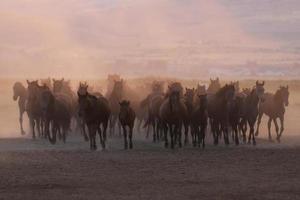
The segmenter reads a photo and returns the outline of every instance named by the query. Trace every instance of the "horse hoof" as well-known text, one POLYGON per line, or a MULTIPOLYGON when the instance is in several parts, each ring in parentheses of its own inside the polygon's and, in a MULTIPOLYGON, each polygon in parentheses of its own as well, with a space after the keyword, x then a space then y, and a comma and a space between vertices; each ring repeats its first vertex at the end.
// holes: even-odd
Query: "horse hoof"
POLYGON ((22 130, 21 135, 25 135, 26 133, 27 132, 23 131, 22 130))
POLYGON ((256 146, 256 141, 253 141, 253 145, 256 146))
POLYGON ((255 136, 258 136, 260 134, 257 132, 255 132, 255 136))

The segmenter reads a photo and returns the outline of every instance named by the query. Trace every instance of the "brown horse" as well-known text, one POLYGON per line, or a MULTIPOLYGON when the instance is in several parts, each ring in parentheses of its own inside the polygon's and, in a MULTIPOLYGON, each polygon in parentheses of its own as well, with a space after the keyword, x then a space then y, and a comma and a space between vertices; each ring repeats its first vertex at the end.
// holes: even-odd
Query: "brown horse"
POLYGON ((259 113, 257 129, 256 134, 257 136, 259 133, 259 128, 263 114, 265 114, 269 117, 268 124, 268 130, 269 140, 272 140, 271 131, 271 125, 272 121, 274 122, 276 130, 277 138, 276 138, 279 143, 280 139, 284 130, 284 122, 285 106, 289 106, 289 90, 288 86, 279 86, 281 87, 277 90, 275 94, 272 94, 268 93, 264 95, 263 100, 260 105, 259 108, 259 113), (281 127, 280 130, 277 122, 277 118, 279 118, 281 127))
MULTIPOLYGON (((161 121, 159 115, 159 110, 161 105, 164 100, 163 86, 163 82, 154 81, 152 84, 152 90, 150 94, 143 100, 141 101, 140 106, 142 108, 146 108, 147 110, 148 115, 144 127, 148 127, 148 125, 152 125, 153 133, 153 142, 159 141, 160 135, 161 130, 162 132, 161 121)), ((148 128, 146 137, 148 138, 149 133, 149 129, 148 128)))
POLYGON ((127 149, 128 147, 128 138, 129 140, 129 148, 132 149, 133 147, 132 141, 133 131, 134 124, 136 116, 135 112, 130 106, 130 102, 125 100, 124 100, 119 103, 120 105, 120 107, 119 120, 123 130, 124 142, 124 148, 127 149), (127 134, 127 126, 129 129, 128 136, 127 134))
POLYGON ((66 140, 67 133, 70 129, 71 117, 70 100, 69 96, 57 94, 59 95, 55 95, 49 90, 44 90, 41 94, 41 103, 42 113, 44 121, 45 127, 45 133, 51 143, 54 144, 56 143, 56 136, 58 132, 59 136, 63 141, 65 144, 66 140), (50 125, 52 129, 52 135, 51 137, 50 130, 50 125))
POLYGON ((173 150, 175 143, 179 142, 178 143, 180 148, 182 146, 181 135, 181 131, 183 122, 187 117, 187 109, 180 95, 180 91, 175 91, 171 92, 172 90, 169 86, 169 94, 162 104, 160 108, 160 118, 162 122, 164 129, 165 143, 165 147, 168 147, 168 132, 169 130, 171 141, 171 147, 173 150))
POLYGON ((16 82, 13 87, 13 100, 16 101, 18 100, 19 113, 19 117, 20 129, 22 135, 25 135, 25 132, 23 128, 23 115, 25 111, 25 109, 27 98, 27 90, 20 82, 16 82))
POLYGON ((33 81, 31 82, 27 80, 28 88, 28 99, 26 105, 26 109, 30 123, 30 125, 32 132, 32 136, 34 140, 36 137, 35 132, 35 128, 37 128, 38 134, 40 136, 42 136, 43 131, 43 127, 41 127, 41 121, 43 120, 42 116, 41 99, 41 94, 44 90, 48 90, 50 89, 46 86, 40 86, 38 85, 38 81, 33 81))

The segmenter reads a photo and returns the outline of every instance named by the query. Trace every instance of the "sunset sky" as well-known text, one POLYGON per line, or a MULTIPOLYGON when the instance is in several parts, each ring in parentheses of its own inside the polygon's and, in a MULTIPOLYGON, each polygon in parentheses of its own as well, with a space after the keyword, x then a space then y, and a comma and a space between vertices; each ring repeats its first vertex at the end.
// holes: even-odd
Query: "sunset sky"
POLYGON ((199 77, 209 74, 211 76, 221 75, 254 76, 258 75, 275 76, 300 76, 300 1, 295 0, 127 0, 0 0, 0 69, 1 77, 33 77, 63 76, 70 77, 101 77, 114 72, 130 76, 151 75, 155 74, 172 76, 199 77))

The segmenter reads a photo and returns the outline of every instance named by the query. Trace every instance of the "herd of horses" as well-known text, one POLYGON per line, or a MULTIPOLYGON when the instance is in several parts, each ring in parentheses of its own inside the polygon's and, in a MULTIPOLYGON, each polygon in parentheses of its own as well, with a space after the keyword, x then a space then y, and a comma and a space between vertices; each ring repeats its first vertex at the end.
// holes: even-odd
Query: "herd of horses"
POLYGON ((289 86, 281 86, 274 94, 265 92, 264 86, 265 82, 256 82, 252 88, 244 88, 240 90, 238 81, 221 85, 219 79, 211 79, 208 88, 204 85, 198 85, 194 88, 184 88, 180 82, 174 82, 166 84, 162 81, 153 81, 147 94, 142 96, 118 76, 111 76, 108 82, 107 90, 105 95, 90 89, 87 83, 80 83, 77 90, 73 92, 69 81, 50 79, 27 81, 27 88, 18 81, 13 86, 13 99, 18 101, 20 116, 20 124, 21 134, 25 134, 23 127, 23 114, 27 112, 33 138, 39 137, 47 139, 54 145, 58 139, 66 142, 67 134, 76 130, 81 132, 85 140, 90 142, 90 150, 97 149, 96 136, 98 132, 101 147, 105 149, 107 138, 107 130, 112 136, 117 132, 124 137, 124 149, 133 148, 132 140, 134 126, 139 131, 143 127, 148 135, 152 132, 153 142, 163 141, 166 148, 187 145, 190 139, 193 146, 204 148, 207 132, 211 133, 214 145, 218 145, 219 140, 223 138, 225 145, 229 144, 231 139, 237 145, 241 142, 256 145, 255 137, 259 134, 259 129, 263 113, 269 117, 268 126, 269 139, 272 140, 271 131, 271 123, 274 122, 276 130, 276 139, 279 143, 284 129, 284 118, 285 108, 289 102, 289 86), (280 122, 280 129, 278 123, 277 118, 280 122))

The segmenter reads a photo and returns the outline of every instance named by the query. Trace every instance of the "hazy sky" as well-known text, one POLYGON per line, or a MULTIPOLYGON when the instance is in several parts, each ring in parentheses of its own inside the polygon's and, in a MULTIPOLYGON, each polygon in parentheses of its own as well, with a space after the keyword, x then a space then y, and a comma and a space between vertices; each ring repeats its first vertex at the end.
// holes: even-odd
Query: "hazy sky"
POLYGON ((104 76, 108 73, 118 72, 130 75, 157 74, 176 75, 201 75, 209 73, 213 75, 232 73, 246 75, 264 74, 269 75, 294 75, 300 72, 298 64, 300 48, 299 34, 300 20, 300 1, 296 0, 0 0, 0 70, 1 76, 33 77, 40 76, 62 76, 93 77, 104 76))

